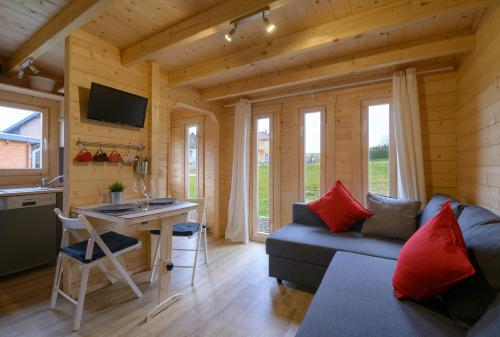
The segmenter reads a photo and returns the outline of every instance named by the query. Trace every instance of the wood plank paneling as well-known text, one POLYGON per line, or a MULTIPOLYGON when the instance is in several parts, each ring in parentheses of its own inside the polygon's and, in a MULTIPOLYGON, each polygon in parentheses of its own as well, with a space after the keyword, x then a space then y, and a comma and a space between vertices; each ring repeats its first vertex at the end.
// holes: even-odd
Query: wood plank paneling
MULTIPOLYGON (((65 173, 67 180, 66 198, 70 207, 80 205, 99 203, 107 200, 108 191, 107 185, 114 180, 120 179, 125 184, 125 198, 141 197, 133 189, 134 175, 131 165, 107 163, 77 163, 72 161, 79 149, 75 144, 78 138, 96 142, 135 144, 148 145, 143 155, 149 155, 150 145, 149 140, 150 136, 151 110, 149 106, 146 116, 145 128, 139 129, 86 120, 86 114, 89 90, 92 81, 150 98, 150 89, 149 80, 151 68, 145 64, 130 68, 122 67, 117 48, 82 31, 77 31, 68 38, 66 46, 66 63, 67 86, 66 96, 68 100, 65 115, 67 130, 67 167, 65 173)), ((127 253, 119 258, 129 272, 134 273, 148 269, 149 253, 149 235, 145 232, 139 232, 132 228, 123 228, 123 233, 140 239, 144 245, 141 249, 127 253)), ((79 272, 77 266, 73 264, 65 268, 63 283, 67 290, 74 295, 79 285, 79 272)), ((91 271, 89 282, 89 292, 109 283, 98 269, 91 271)), ((109 223, 93 221, 97 230, 102 231, 111 228, 109 223)), ((93 152, 97 148, 88 148, 93 152)), ((113 149, 102 149, 107 152, 113 149)))
POLYGON ((457 146, 456 121, 456 113, 457 109, 456 100, 456 72, 448 72, 450 73, 427 74, 418 77, 419 100, 421 112, 421 124, 424 164, 427 197, 429 198, 436 193, 444 193, 457 198, 456 155, 457 146))
POLYGON ((478 204, 489 209, 497 214, 500 214, 500 56, 500 7, 497 7, 488 12, 477 32, 477 45, 475 50, 465 58, 459 68, 457 81, 458 117, 457 123, 458 151, 458 195, 461 200, 470 203, 478 204))

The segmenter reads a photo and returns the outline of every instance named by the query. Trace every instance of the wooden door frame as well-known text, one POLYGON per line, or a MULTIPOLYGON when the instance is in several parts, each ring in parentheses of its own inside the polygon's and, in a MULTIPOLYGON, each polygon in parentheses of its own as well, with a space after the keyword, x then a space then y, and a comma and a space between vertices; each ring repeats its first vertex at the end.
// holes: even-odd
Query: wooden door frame
POLYGON ((394 121, 393 116, 393 101, 391 96, 381 98, 361 100, 361 106, 362 110, 361 127, 362 160, 362 182, 363 200, 366 206, 366 196, 368 192, 368 153, 369 143, 368 110, 370 106, 378 105, 389 104, 389 164, 390 186, 390 196, 397 197, 397 157, 395 143, 394 121))
POLYGON ((188 155, 189 149, 187 139, 188 135, 187 131, 189 127, 196 126, 197 128, 197 173, 196 187, 197 189, 197 198, 204 198, 204 136, 203 132, 204 126, 204 122, 202 118, 193 118, 191 119, 186 119, 183 124, 184 132, 183 139, 184 137, 184 192, 185 198, 189 198, 189 160, 188 155))
POLYGON ((257 118, 270 117, 270 168, 269 172, 270 176, 269 186, 270 192, 270 234, 280 226, 280 134, 280 114, 282 109, 281 104, 274 104, 261 107, 252 108, 252 121, 250 143, 251 148, 250 163, 251 167, 250 174, 250 206, 249 219, 251 226, 251 240, 264 242, 268 235, 260 233, 256 233, 255 229, 257 221, 256 212, 256 199, 253 192, 256 191, 256 167, 255 163, 256 153, 256 122, 257 118))
POLYGON ((324 195, 326 188, 326 183, 325 179, 326 175, 326 167, 325 163, 326 155, 325 151, 326 115, 327 110, 325 105, 316 105, 314 106, 299 108, 299 164, 299 201, 305 202, 305 169, 304 165, 305 149, 305 141, 304 137, 305 129, 305 114, 309 113, 320 112, 321 114, 321 121, 320 130, 321 134, 320 147, 320 195, 324 195))

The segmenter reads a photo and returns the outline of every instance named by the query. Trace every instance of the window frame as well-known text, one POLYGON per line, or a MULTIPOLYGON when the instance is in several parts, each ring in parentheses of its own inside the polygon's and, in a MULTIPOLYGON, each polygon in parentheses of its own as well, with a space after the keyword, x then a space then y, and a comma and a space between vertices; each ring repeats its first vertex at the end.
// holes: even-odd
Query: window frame
POLYGON ((320 195, 325 194, 326 184, 326 176, 325 172, 326 162, 325 144, 326 130, 326 106, 322 105, 318 106, 314 106, 302 108, 299 109, 299 181, 299 201, 305 202, 305 162, 304 164, 305 156, 305 140, 304 136, 305 132, 305 114, 311 113, 320 112, 321 116, 321 121, 320 130, 321 134, 320 145, 320 195))
POLYGON ((369 107, 372 106, 388 104, 389 106, 389 197, 397 197, 397 158, 394 127, 393 110, 393 104, 392 97, 383 97, 385 98, 371 99, 362 101, 362 117, 361 121, 362 125, 361 127, 362 141, 362 176, 363 198, 364 203, 366 206, 366 197, 369 191, 368 188, 369 181, 368 180, 368 165, 369 135, 369 107))
POLYGON ((42 137, 40 146, 41 162, 42 168, 32 168, 18 169, 12 168, 0 169, 0 176, 5 176, 38 175, 43 176, 48 175, 49 169, 49 158, 50 154, 49 147, 49 110, 46 108, 33 105, 15 102, 0 100, 0 106, 31 111, 36 112, 40 112, 42 115, 42 137))
POLYGON ((275 154, 274 148, 275 146, 275 131, 274 114, 271 112, 253 112, 252 116, 251 137, 250 141, 251 149, 251 175, 250 194, 251 202, 250 217, 252 233, 252 239, 260 242, 264 242, 268 235, 272 233, 275 225, 275 213, 274 209, 276 192, 274 186, 275 179, 274 174, 276 158, 274 158, 275 154), (269 234, 258 232, 258 224, 259 218, 258 214, 257 173, 257 158, 258 154, 257 145, 257 120, 266 118, 269 118, 269 131, 270 133, 269 142, 269 217, 270 225, 269 234))

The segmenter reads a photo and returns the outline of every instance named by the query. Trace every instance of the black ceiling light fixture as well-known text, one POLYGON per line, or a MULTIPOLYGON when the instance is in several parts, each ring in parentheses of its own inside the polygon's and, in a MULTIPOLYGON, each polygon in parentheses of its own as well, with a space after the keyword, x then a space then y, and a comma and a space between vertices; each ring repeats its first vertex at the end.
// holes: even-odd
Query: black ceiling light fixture
POLYGON ((234 20, 230 22, 230 30, 224 36, 227 42, 231 42, 234 35, 238 26, 248 21, 257 19, 261 16, 265 25, 265 29, 267 33, 272 33, 276 29, 276 25, 272 22, 270 20, 268 16, 270 15, 270 7, 266 6, 234 20))

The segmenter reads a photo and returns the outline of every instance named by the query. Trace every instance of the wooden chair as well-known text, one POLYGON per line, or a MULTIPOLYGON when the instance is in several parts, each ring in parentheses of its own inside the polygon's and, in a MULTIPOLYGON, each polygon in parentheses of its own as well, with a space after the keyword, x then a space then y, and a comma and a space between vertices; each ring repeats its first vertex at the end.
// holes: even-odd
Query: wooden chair
MULTIPOLYGON (((196 270, 198 255, 199 250, 200 252, 200 241, 204 240, 204 247, 203 249, 205 257, 205 264, 208 264, 207 230, 205 212, 205 199, 187 199, 186 202, 190 202, 198 204, 197 218, 195 222, 176 223, 173 227, 173 231, 172 235, 175 237, 185 237, 190 240, 196 233, 197 235, 196 249, 192 249, 172 248, 173 251, 195 251, 194 262, 192 266, 186 265, 175 265, 175 267, 186 268, 192 268, 193 270, 191 284, 194 285, 194 281, 196 270)), ((159 255, 160 240, 158 239, 155 250, 151 275, 150 282, 154 282, 154 277, 157 271, 159 255)), ((160 230, 152 230, 149 232, 153 235, 160 236, 160 230)))
POLYGON ((76 309, 73 326, 74 330, 79 330, 80 326, 90 268, 97 265, 110 281, 112 283, 121 280, 128 284, 138 298, 142 298, 142 293, 138 288, 116 257, 127 252, 141 247, 141 242, 135 238, 119 234, 112 231, 99 235, 88 221, 85 216, 81 215, 77 218, 66 218, 57 207, 54 211, 62 222, 63 226, 63 232, 59 255, 57 260, 57 264, 50 305, 51 309, 55 309, 57 302, 58 294, 76 306, 76 309), (66 293, 60 289, 60 285, 63 268, 63 260, 69 258, 79 263, 82 271, 78 297, 76 301, 66 293), (109 259, 122 277, 110 273, 102 262, 105 258, 109 259), (88 232, 88 239, 84 239, 78 231, 84 230, 88 232), (69 245, 69 237, 71 235, 79 242, 69 245))

